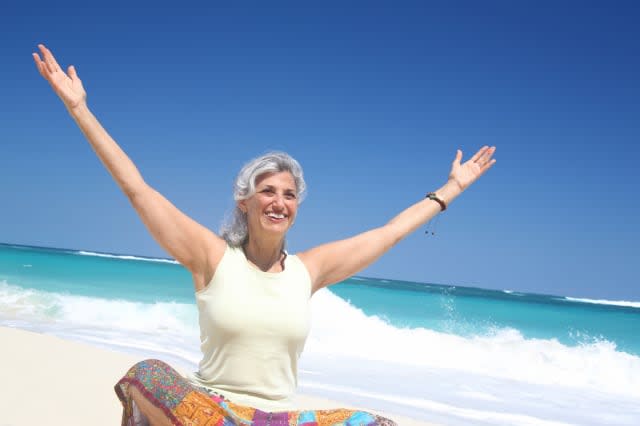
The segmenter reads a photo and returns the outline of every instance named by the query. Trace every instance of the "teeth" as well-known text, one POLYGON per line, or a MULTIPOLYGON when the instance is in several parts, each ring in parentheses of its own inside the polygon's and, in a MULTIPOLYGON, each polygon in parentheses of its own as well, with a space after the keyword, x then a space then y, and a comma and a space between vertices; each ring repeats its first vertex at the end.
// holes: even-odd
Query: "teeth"
POLYGON ((283 219, 285 218, 284 214, 268 213, 267 216, 277 219, 283 219))

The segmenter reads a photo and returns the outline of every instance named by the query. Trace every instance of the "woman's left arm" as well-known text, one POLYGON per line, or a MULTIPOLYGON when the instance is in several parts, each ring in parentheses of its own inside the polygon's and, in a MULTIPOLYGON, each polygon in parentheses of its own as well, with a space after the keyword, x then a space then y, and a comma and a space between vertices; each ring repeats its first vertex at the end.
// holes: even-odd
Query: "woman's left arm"
MULTIPOLYGON (((313 293, 319 289, 341 281, 357 273, 371 264, 406 236, 433 218, 442 208, 439 202, 430 198, 426 198, 404 210, 385 225, 344 240, 337 241, 318 246, 298 255, 308 269, 312 279, 313 293)), ((451 202, 490 168, 497 161, 492 158, 496 148, 485 146, 478 151, 471 159, 462 164, 462 152, 458 150, 451 169, 447 183, 435 192, 436 196, 448 206, 451 202)))

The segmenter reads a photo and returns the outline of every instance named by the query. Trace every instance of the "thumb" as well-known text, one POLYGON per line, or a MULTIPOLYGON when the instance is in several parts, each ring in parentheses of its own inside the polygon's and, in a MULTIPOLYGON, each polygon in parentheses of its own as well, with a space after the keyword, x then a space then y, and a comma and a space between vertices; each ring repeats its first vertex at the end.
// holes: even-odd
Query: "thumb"
POLYGON ((455 159, 453 161, 453 165, 460 164, 462 157, 462 152, 459 148, 456 153, 455 159))
POLYGON ((74 66, 72 65, 68 67, 68 74, 71 79, 75 81, 75 80, 79 80, 77 73, 74 66))

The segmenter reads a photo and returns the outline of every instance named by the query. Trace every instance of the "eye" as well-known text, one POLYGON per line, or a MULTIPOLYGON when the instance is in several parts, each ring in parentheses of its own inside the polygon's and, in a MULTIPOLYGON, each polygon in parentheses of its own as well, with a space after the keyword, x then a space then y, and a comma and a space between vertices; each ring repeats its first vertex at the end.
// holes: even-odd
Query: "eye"
POLYGON ((297 197, 295 193, 292 193, 290 192, 285 194, 285 198, 289 199, 290 200, 296 199, 297 197))

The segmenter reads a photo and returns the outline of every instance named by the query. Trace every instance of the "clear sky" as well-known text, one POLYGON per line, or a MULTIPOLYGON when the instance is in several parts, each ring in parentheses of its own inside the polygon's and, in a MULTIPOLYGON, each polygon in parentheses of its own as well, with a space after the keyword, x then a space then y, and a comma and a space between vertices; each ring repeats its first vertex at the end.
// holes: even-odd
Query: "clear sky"
POLYGON ((42 41, 52 49, 63 66, 74 64, 87 90, 90 107, 140 169, 147 181, 193 218, 215 230, 232 205, 231 184, 242 163, 269 150, 286 150, 303 164, 310 191, 288 240, 292 252, 376 227, 445 182, 457 147, 467 156, 484 144, 497 145, 497 164, 439 217, 433 238, 420 229, 360 275, 394 279, 598 298, 640 300, 640 216, 638 160, 640 133, 640 7, 633 2, 539 1, 408 2, 404 1, 238 2, 50 2, 8 1, 0 17, 0 242, 27 244, 166 257, 143 226, 32 62, 31 54, 42 41))

